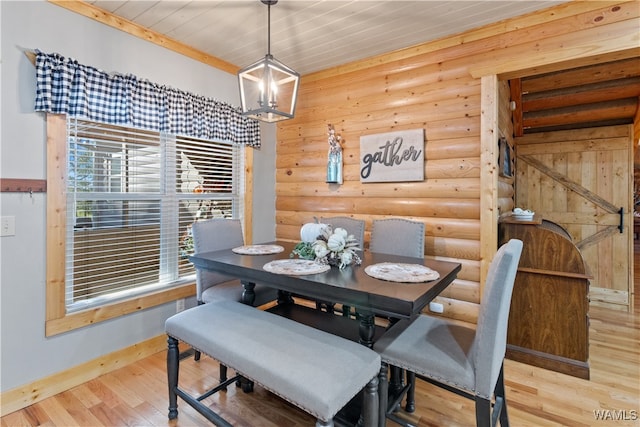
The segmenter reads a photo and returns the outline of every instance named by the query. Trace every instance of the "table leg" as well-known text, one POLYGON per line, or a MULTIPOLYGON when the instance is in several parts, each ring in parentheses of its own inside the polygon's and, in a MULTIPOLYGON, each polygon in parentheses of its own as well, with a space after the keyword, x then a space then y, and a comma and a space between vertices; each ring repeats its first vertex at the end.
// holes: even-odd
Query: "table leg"
POLYGON ((290 304, 294 303, 294 300, 290 292, 285 291, 281 290, 277 290, 277 303, 280 304, 290 304))
POLYGON ((242 284, 244 289, 242 295, 242 303, 253 306, 253 304, 255 301, 255 283, 249 282, 242 280, 244 281, 241 281, 242 284))
POLYGON ((370 348, 373 347, 373 340, 375 332, 375 327, 374 316, 372 312, 361 310, 363 311, 359 311, 359 343, 364 345, 370 348))
POLYGON ((179 365, 179 357, 178 340, 172 337, 168 337, 167 368, 168 387, 169 397, 169 412, 168 416, 170 420, 177 418, 178 414, 177 405, 177 397, 176 388, 178 387, 179 365))

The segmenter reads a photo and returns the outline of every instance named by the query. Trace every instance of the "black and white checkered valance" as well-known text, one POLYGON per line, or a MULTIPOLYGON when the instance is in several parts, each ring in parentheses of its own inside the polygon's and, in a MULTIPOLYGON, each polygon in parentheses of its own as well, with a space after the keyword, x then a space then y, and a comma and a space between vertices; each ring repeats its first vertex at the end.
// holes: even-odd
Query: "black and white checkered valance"
POLYGON ((133 75, 110 74, 90 66, 79 64, 76 60, 56 54, 46 54, 36 50, 36 76, 37 80, 35 110, 71 116, 100 122, 134 127, 203 139, 223 140, 255 147, 260 147, 260 129, 257 121, 242 116, 240 110, 226 103, 143 80, 133 75))

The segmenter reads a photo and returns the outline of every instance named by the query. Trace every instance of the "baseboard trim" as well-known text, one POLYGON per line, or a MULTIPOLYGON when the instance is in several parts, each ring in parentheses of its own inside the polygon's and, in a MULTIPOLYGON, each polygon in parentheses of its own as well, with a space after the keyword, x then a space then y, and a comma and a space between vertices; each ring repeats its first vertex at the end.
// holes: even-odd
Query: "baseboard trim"
POLYGON ((573 359, 513 345, 507 343, 506 356, 507 358, 515 361, 535 366, 569 375, 588 380, 590 379, 590 369, 588 360, 584 361, 573 359))
POLYGON ((0 398, 0 417, 26 407, 110 372, 166 349, 166 335, 163 334, 126 348, 113 352, 69 369, 1 393, 0 398))

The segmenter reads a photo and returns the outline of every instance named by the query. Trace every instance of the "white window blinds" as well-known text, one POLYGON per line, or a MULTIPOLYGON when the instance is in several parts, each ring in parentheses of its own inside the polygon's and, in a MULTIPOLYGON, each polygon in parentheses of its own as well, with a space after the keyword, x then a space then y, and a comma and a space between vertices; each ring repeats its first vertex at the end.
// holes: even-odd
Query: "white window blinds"
POLYGON ((191 225, 196 220, 214 217, 237 217, 239 212, 241 160, 240 147, 226 142, 207 141, 69 118, 68 125, 66 296, 67 311, 73 311, 164 288, 193 279, 194 270, 186 257, 192 252, 191 225))

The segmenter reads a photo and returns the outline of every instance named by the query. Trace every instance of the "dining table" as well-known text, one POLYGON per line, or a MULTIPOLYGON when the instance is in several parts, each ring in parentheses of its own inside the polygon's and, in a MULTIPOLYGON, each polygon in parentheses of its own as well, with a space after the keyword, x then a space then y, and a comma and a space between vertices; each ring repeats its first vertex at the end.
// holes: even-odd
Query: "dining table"
MULTIPOLYGON (((282 274, 268 271, 263 267, 272 261, 290 259, 296 242, 276 241, 256 246, 282 248, 274 253, 246 252, 229 249, 191 255, 189 258, 196 268, 223 273, 240 279, 244 287, 243 302, 249 305, 253 303, 255 282, 280 290, 279 305, 286 307, 292 302, 291 294, 318 301, 327 301, 355 308, 359 322, 358 339, 363 345, 372 346, 375 338, 374 316, 382 316, 392 319, 411 318, 419 313, 439 294, 453 282, 461 268, 461 263, 424 258, 415 258, 365 251, 359 255, 363 263, 359 265, 353 264, 344 268, 332 267, 322 273, 308 274, 282 274), (378 266, 382 264, 410 265, 422 265, 438 273, 437 279, 417 282, 398 282, 376 278, 366 272, 368 266, 378 266)), ((282 309, 278 314, 282 314, 287 309, 282 309)))
MULTIPOLYGON (((278 289, 278 301, 269 311, 348 339, 354 340, 369 347, 386 331, 386 327, 376 324, 375 317, 383 317, 391 322, 416 316, 438 295, 455 280, 461 268, 461 263, 425 258, 417 258, 365 251, 360 252, 361 265, 352 264, 343 268, 323 266, 307 261, 310 271, 283 268, 280 272, 270 266, 294 264, 297 258, 291 255, 296 243, 288 241, 275 241, 266 243, 191 255, 189 259, 196 268, 222 273, 240 279, 243 286, 242 302, 252 306, 255 296, 254 288, 256 283, 278 289), (316 308, 295 303, 294 296, 316 301, 328 301, 355 309, 356 316, 342 316, 321 311, 316 308), (397 277, 381 274, 399 268, 403 271, 419 268, 432 272, 427 276, 419 277, 403 274, 397 277)), ((394 378, 396 392, 402 387, 402 378, 394 378)), ((394 388, 390 384, 390 395, 394 388)))

